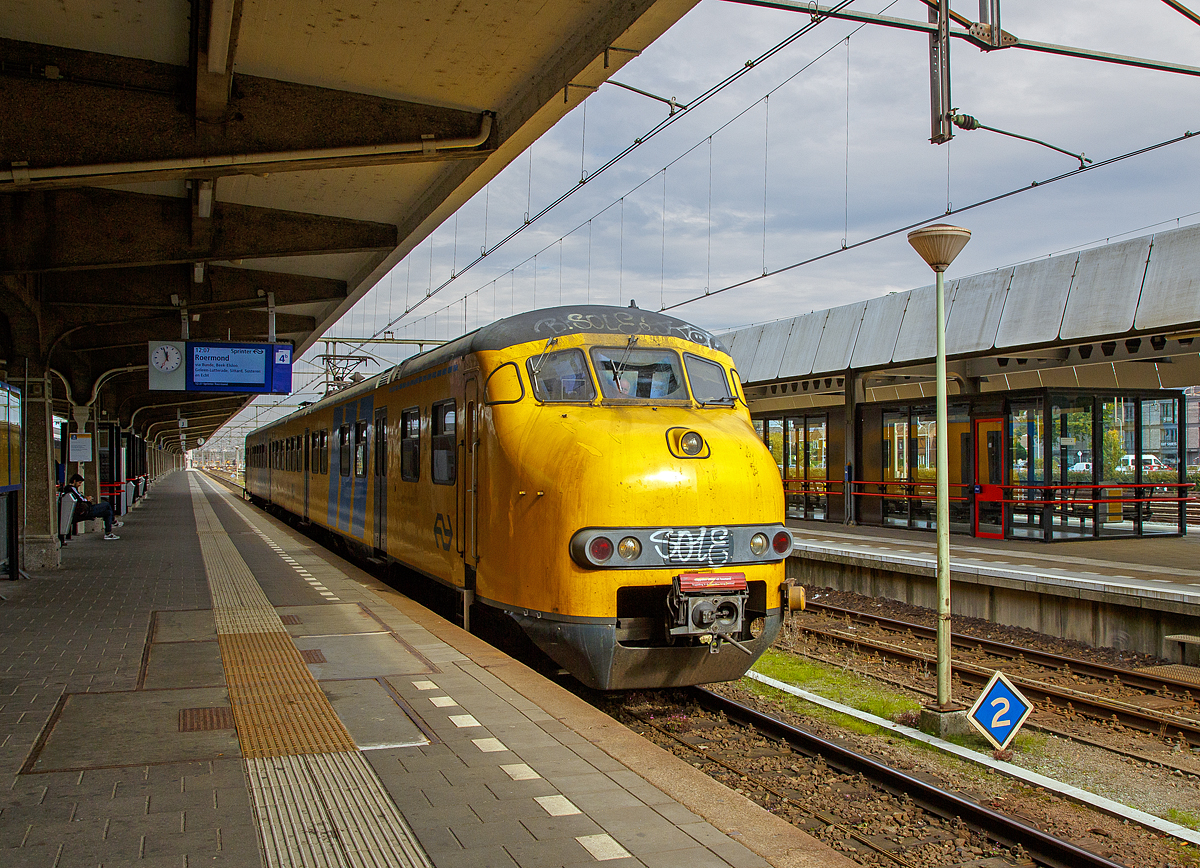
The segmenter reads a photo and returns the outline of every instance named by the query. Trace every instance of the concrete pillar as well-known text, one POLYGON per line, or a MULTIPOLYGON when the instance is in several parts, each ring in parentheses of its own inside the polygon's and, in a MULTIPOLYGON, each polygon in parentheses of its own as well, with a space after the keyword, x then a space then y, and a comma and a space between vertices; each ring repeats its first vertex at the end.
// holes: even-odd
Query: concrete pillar
POLYGON ((43 374, 34 379, 31 360, 31 372, 24 398, 26 428, 23 433, 27 446, 27 463, 24 494, 22 500, 24 505, 18 530, 23 542, 23 563, 26 570, 57 568, 61 565, 60 550, 57 534, 57 495, 54 477, 54 444, 52 393, 50 381, 43 374))

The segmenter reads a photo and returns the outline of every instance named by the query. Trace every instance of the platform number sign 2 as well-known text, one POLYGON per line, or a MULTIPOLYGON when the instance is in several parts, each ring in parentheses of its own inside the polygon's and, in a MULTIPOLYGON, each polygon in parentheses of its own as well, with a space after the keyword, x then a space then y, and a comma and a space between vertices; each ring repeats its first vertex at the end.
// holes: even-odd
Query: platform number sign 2
POLYGON ((1034 707, 1001 672, 996 671, 968 713, 968 718, 975 728, 998 750, 1006 749, 1034 707))

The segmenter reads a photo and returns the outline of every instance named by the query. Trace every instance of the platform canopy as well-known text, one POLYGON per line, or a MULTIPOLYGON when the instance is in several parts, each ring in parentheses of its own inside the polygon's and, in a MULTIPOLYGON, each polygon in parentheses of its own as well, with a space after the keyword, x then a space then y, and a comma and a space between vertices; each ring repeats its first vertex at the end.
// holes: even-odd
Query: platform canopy
POLYGON ((186 446, 209 434, 246 403, 246 395, 189 395, 147 391, 147 341, 190 339, 267 341, 269 301, 274 299, 276 335, 304 351, 404 256, 547 129, 681 17, 697 0, 491 0, 484 2, 325 0, 0 0, 0 378, 20 383, 27 360, 32 378, 51 377, 56 412, 92 405, 103 419, 151 436, 168 432, 181 412, 191 417, 186 446))
MULTIPOLYGON (((1006 391, 1027 388, 1146 389, 1179 388, 1200 383, 1200 226, 1191 226, 950 280, 946 287, 946 347, 952 391, 1006 391)), ((935 317, 934 286, 927 286, 735 331, 720 337, 730 348, 754 409, 841 404, 849 376, 855 379, 868 401, 906 399, 934 394, 935 317)))

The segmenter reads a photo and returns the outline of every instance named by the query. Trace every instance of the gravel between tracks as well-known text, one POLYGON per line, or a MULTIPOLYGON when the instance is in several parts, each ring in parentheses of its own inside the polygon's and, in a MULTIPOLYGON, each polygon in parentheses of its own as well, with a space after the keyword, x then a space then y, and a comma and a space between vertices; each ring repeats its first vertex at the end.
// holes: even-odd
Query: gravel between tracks
MULTIPOLYGON (((939 778, 945 787, 962 793, 1129 867, 1200 866, 1200 850, 977 767, 898 738, 852 732, 824 719, 804 703, 782 700, 745 680, 716 688, 725 695, 778 714, 822 736, 838 740, 894 766, 939 778)), ((1182 768, 1183 772, 1127 758, 1111 751, 1046 734, 1026 740, 1011 760, 1018 765, 1160 816, 1170 816, 1171 810, 1200 814, 1200 751, 1188 751, 1144 733, 1079 719, 1054 716, 1056 727, 1182 768)), ((1113 649, 1100 649, 1023 630, 957 617, 954 630, 1131 669, 1162 662, 1154 658, 1113 649)), ((811 596, 822 602, 916 623, 933 624, 933 613, 924 609, 822 589, 808 589, 811 596)), ((875 666, 894 680, 912 679, 912 671, 900 665, 849 657, 844 648, 830 664, 859 668, 875 666)), ((804 616, 786 624, 775 649, 803 648, 819 651, 801 630, 804 616)), ((878 681, 877 689, 927 702, 927 696, 878 681)), ((955 864, 922 858, 928 864, 955 864)))

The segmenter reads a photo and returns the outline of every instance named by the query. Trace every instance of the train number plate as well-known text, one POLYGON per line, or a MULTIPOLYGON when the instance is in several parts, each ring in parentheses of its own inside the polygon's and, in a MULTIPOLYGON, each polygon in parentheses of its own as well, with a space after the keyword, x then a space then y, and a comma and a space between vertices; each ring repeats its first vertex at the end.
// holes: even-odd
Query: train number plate
POLYGON ((731 535, 729 529, 724 527, 702 527, 687 529, 664 529, 657 531, 651 536, 656 552, 666 563, 683 565, 694 564, 717 566, 727 563, 731 560, 731 535))

